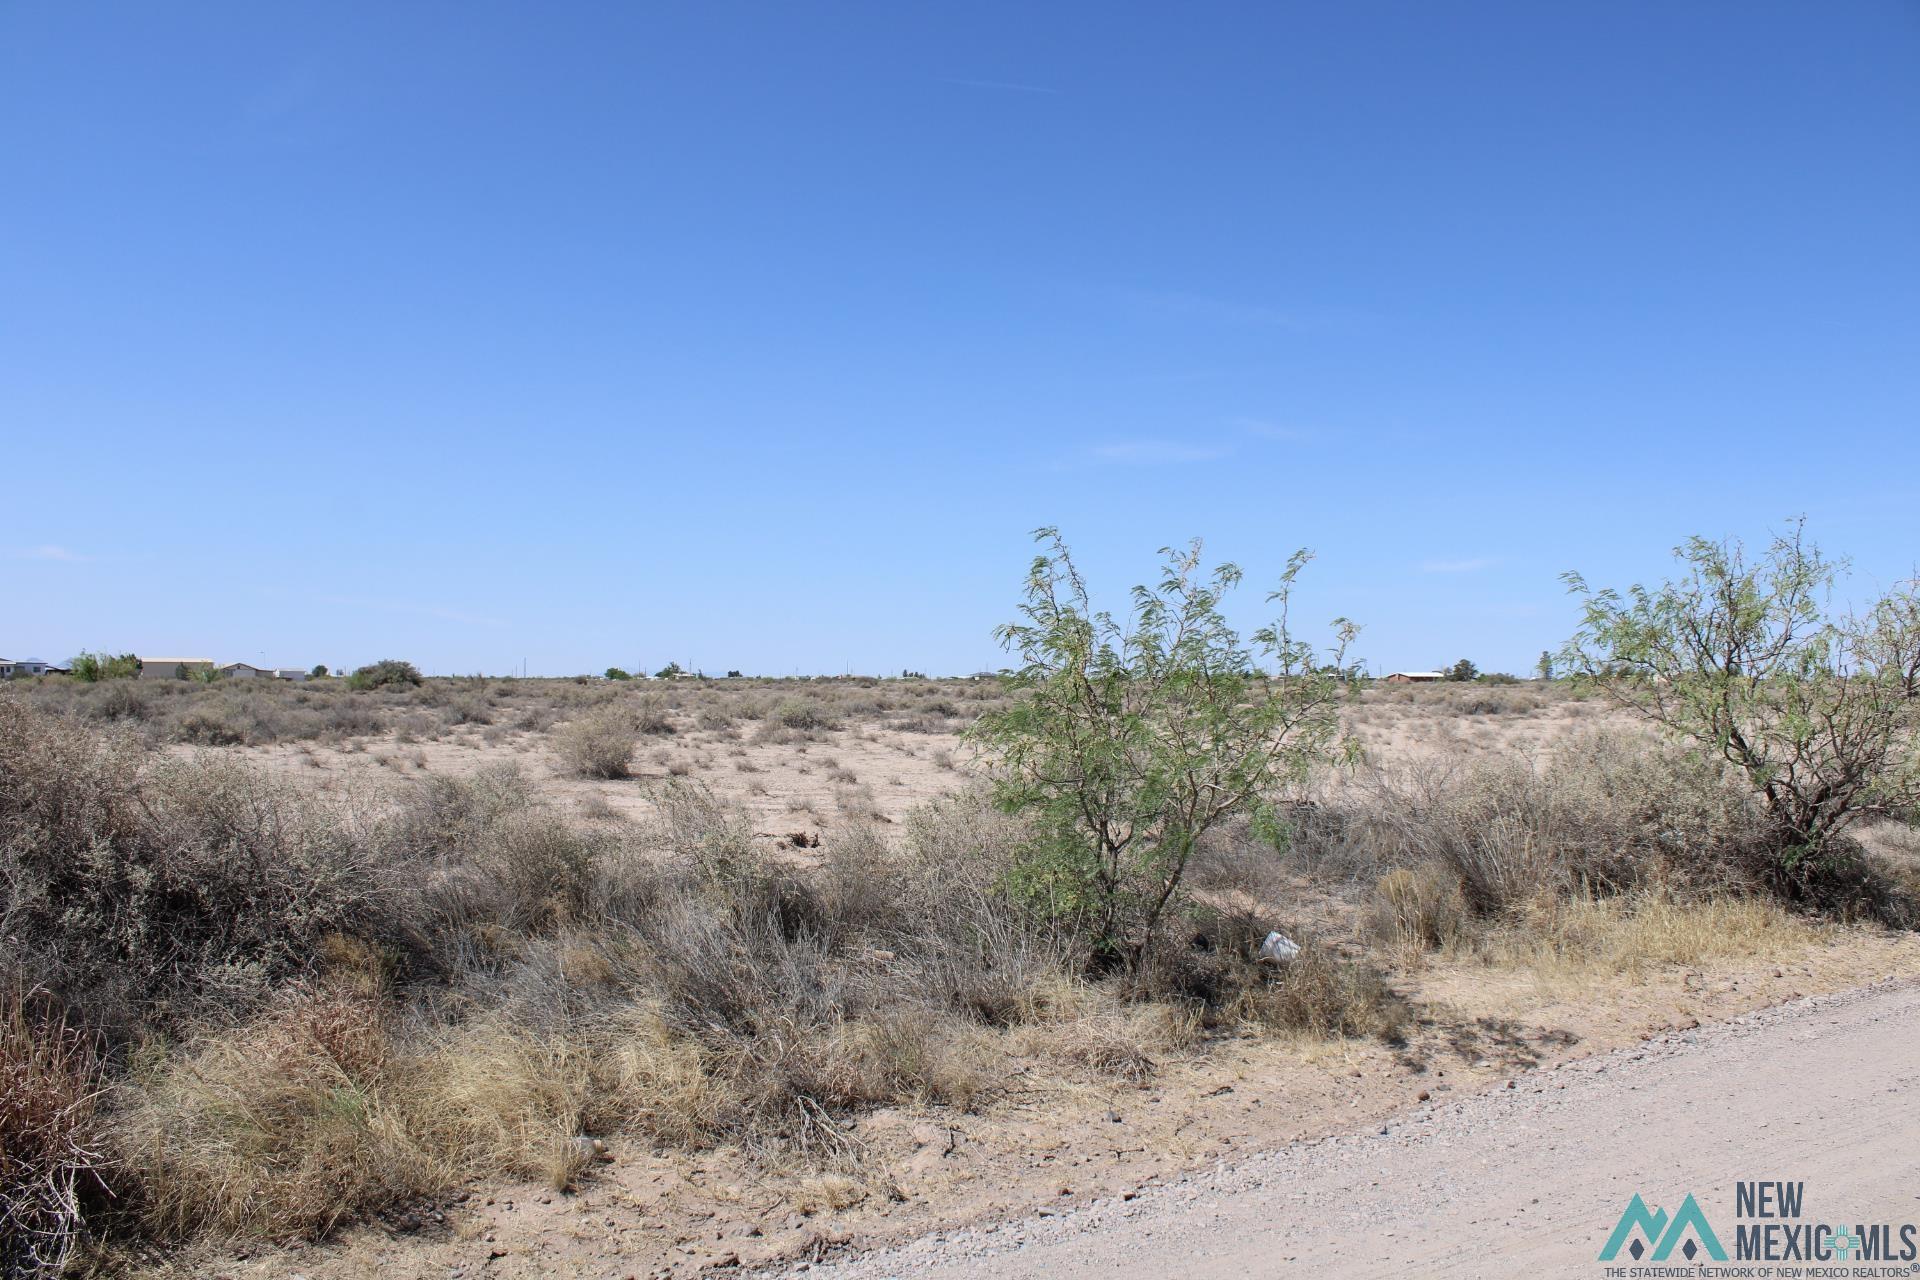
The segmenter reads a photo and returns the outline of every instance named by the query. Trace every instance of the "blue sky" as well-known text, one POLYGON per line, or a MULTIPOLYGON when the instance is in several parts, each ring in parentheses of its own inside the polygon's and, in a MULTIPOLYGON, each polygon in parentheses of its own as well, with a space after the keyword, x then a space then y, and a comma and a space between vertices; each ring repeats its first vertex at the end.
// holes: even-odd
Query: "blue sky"
POLYGON ((1378 670, 1468 657, 1521 671, 1573 621, 1557 574, 1574 567, 1601 583, 1656 576, 1688 533, 1761 535, 1797 513, 1871 585, 1913 573, 1920 546, 1913 450, 1920 397, 1920 7, 1862 3, 1183 4, 7 5, 0 17, 0 653, 62 658, 85 646, 303 664, 408 657, 430 670, 559 673, 688 659, 716 672, 963 671, 999 663, 989 629, 1011 614, 1035 525, 1059 524, 1112 597, 1152 572, 1156 547, 1198 535, 1248 571, 1244 619, 1294 546, 1315 547, 1296 621, 1351 615, 1378 670))

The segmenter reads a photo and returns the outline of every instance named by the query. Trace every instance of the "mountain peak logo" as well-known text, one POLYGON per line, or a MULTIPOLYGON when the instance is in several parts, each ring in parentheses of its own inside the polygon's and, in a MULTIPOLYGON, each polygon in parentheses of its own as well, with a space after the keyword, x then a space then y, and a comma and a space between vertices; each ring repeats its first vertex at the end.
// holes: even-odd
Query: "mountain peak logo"
POLYGON ((1613 1261, 1624 1248, 1637 1262, 1650 1247, 1652 1262, 1666 1261, 1678 1249, 1689 1262, 1703 1249, 1713 1261, 1726 1261, 1728 1256, 1691 1192, 1685 1196, 1677 1212, 1670 1217, 1665 1209, 1650 1209, 1639 1194, 1635 1192, 1599 1256, 1601 1262, 1613 1261))

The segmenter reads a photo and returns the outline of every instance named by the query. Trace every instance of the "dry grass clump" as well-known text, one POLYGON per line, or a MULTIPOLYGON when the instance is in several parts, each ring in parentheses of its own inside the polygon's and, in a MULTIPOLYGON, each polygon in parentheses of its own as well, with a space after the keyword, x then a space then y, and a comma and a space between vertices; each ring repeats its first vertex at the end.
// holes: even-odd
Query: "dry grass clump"
POLYGON ((631 706, 609 703, 572 720, 552 735, 553 747, 567 771, 583 776, 604 779, 616 779, 629 777, 641 727, 631 706))
POLYGON ((1395 993, 1377 969, 1363 961, 1342 958, 1310 939, 1301 939, 1303 949, 1297 958, 1281 967, 1273 981, 1241 988, 1228 1008, 1232 1016, 1244 1024, 1262 1029, 1320 1037, 1376 1037, 1393 1043, 1402 1039, 1413 1014, 1407 1002, 1395 993))
POLYGON ((1190 1001, 1157 1001, 1141 1003, 1127 1000, 1119 984, 1093 986, 1061 976, 1038 984, 1029 992, 1016 1042, 1029 1055, 1079 1065, 1099 1077, 1139 1083, 1152 1076, 1167 1057, 1193 1050, 1204 1038, 1206 1020, 1199 1005, 1190 1001))
POLYGON ((63 1274, 89 1212, 109 1199, 110 1164, 99 1106, 103 1072, 92 1041, 41 1000, 14 988, 0 993, 0 1276, 8 1280, 48 1280, 63 1274))
POLYGON ((206 1037, 139 1075, 123 1091, 117 1140, 124 1164, 139 1180, 145 1226, 170 1240, 203 1232, 322 1236, 341 1221, 367 1216, 474 1176, 533 1176, 567 1188, 595 1158, 592 1135, 640 1127, 668 1140, 693 1142, 711 1135, 721 1102, 695 1046, 667 1034, 659 1020, 640 1008, 590 1029, 542 1030, 496 1014, 453 1025, 401 1031, 396 1003, 373 989, 338 983, 292 993, 274 1010, 244 1026, 206 1037))
POLYGON ((634 727, 639 734, 650 736, 669 736, 677 732, 666 700, 658 697, 645 697, 635 700, 631 705, 631 714, 634 727))
POLYGON ((1459 877, 1447 868, 1431 863, 1412 868, 1398 868, 1380 878, 1362 921, 1362 932, 1381 947, 1410 955, 1449 947, 1462 937, 1468 925, 1468 910, 1459 877))
POLYGON ((1789 912, 1776 901, 1749 897, 1677 901, 1669 894, 1652 891, 1612 898, 1577 897, 1537 903, 1488 935, 1479 945, 1483 956, 1552 977, 1633 972, 1668 965, 1695 966, 1714 960, 1774 957, 1801 950, 1824 935, 1829 926, 1789 912))
POLYGON ((398 1093, 412 1086, 409 1066, 396 1051, 390 1023, 374 998, 341 989, 291 992, 271 1012, 233 1032, 204 1037, 181 1055, 156 1066, 130 1083, 116 1136, 124 1161, 141 1185, 143 1218, 158 1236, 177 1239, 201 1231, 313 1235, 442 1185, 452 1169, 429 1153, 411 1132, 398 1093))

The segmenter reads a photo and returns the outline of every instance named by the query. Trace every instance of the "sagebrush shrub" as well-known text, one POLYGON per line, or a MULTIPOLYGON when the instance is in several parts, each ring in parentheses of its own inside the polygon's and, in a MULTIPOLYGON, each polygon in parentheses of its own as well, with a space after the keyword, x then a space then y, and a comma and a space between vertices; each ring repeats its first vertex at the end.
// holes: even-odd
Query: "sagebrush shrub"
POLYGON ((570 721, 553 735, 554 746, 564 766, 571 772, 584 776, 605 779, 618 779, 630 776, 639 730, 631 708, 617 703, 610 703, 570 721))
POLYGON ((303 970, 327 932, 382 932, 398 898, 377 850, 345 812, 294 793, 291 785, 234 761, 167 759, 127 733, 95 731, 0 698, 0 883, 5 885, 7 930, 0 934, 0 973, 30 973, 92 1025, 126 1033, 151 1020, 176 1018, 193 1005, 219 1005, 303 970))

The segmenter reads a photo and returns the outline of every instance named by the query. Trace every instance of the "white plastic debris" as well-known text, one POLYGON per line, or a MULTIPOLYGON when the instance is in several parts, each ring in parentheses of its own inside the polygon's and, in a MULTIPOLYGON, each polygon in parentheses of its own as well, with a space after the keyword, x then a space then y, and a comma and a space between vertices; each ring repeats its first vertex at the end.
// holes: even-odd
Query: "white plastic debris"
POLYGON ((1301 946, 1277 930, 1269 933, 1260 946, 1257 960, 1262 963, 1285 964, 1290 962, 1300 955, 1301 946))

